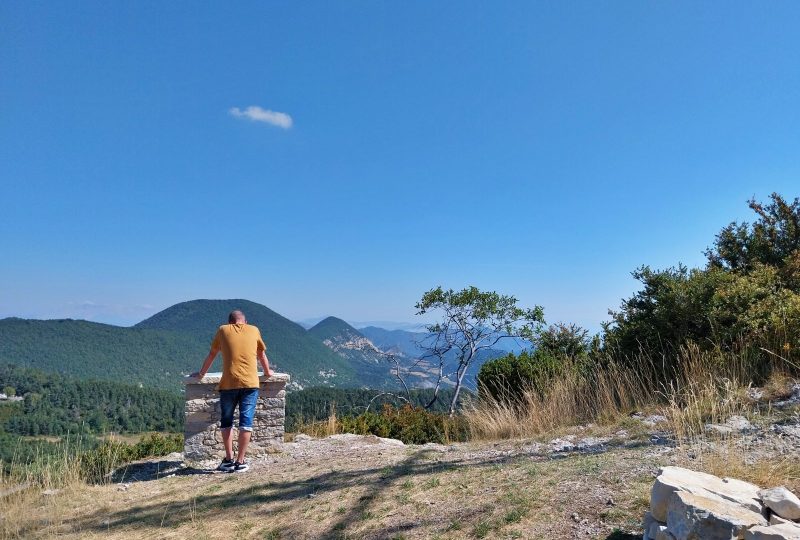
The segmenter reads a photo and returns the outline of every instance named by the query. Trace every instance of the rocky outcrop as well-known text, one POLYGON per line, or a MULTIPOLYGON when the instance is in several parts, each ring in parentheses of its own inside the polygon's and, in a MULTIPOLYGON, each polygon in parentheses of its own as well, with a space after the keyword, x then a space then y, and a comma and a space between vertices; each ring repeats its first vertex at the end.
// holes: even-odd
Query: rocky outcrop
POLYGON ((686 492, 712 499, 726 500, 745 507, 756 512, 761 512, 761 504, 758 497, 759 487, 755 485, 733 479, 724 479, 705 473, 698 472, 679 467, 663 467, 651 491, 651 512, 657 521, 666 522, 668 507, 674 493, 678 491, 686 492))
POLYGON ((800 500, 790 491, 783 487, 764 490, 753 484, 736 479, 720 477, 679 467, 664 467, 660 471, 651 491, 650 511, 645 514, 643 525, 643 540, 729 540, 749 538, 756 539, 800 539, 800 524, 795 522, 800 516, 800 500))

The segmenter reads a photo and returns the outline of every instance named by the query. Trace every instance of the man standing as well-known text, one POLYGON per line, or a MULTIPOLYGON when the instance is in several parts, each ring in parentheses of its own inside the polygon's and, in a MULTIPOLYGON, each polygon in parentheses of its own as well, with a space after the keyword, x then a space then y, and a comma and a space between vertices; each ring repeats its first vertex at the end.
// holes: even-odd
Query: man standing
POLYGON ((266 348, 258 328, 247 324, 243 311, 235 310, 229 314, 228 324, 220 326, 213 339, 210 350, 200 371, 192 375, 200 378, 204 377, 218 353, 222 351, 223 363, 222 377, 218 386, 221 410, 221 429, 226 456, 217 469, 227 472, 244 472, 249 468, 244 459, 251 436, 253 420, 258 396, 259 382, 256 359, 260 361, 264 374, 269 377, 273 374, 265 352, 266 348), (232 432, 234 410, 237 405, 239 409, 239 420, 238 451, 236 460, 233 459, 232 432))

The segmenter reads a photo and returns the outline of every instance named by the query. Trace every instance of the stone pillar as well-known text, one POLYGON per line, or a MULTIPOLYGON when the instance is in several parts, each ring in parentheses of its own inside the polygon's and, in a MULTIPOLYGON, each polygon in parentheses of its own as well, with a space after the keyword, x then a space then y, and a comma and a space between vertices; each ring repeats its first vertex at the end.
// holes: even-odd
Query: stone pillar
MULTIPOLYGON (((221 373, 207 373, 203 379, 184 377, 185 393, 185 435, 184 457, 187 461, 223 458, 224 452, 220 429, 220 412, 219 395, 216 388, 221 378, 221 373)), ((272 445, 283 442, 284 434, 285 404, 285 387, 290 379, 289 374, 275 373, 270 377, 260 376, 259 395, 253 425, 251 442, 248 448, 248 456, 263 453, 272 445)), ((238 408, 234 416, 234 429, 238 423, 238 408)), ((236 436, 234 432, 234 450, 236 447, 236 436)))

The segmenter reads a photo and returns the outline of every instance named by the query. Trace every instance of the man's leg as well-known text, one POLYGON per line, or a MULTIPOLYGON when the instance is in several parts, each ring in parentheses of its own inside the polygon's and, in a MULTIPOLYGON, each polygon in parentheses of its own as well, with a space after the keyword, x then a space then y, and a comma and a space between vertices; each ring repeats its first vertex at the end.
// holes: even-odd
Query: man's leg
POLYGON ((234 409, 236 404, 236 391, 220 391, 221 429, 221 433, 225 450, 225 460, 233 460, 232 435, 232 429, 234 409))
POLYGON ((258 389, 251 389, 249 390, 242 390, 239 405, 239 411, 240 415, 239 422, 238 450, 237 463, 244 463, 247 449, 251 438, 252 428, 258 395, 258 389))
POLYGON ((232 433, 232 428, 222 428, 221 433, 225 450, 225 458, 229 460, 233 460, 232 433))
POLYGON ((252 432, 247 430, 240 429, 238 437, 238 452, 236 461, 240 463, 244 463, 245 459, 246 451, 250 441, 252 432))

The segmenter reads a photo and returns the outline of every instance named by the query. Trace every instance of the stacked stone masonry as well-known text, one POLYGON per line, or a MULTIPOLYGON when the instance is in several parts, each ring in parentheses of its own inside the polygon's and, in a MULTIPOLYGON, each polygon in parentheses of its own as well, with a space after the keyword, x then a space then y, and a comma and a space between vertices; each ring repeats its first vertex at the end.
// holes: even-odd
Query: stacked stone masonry
MULTIPOLYGON (((220 404, 217 386, 221 377, 221 373, 208 373, 202 380, 190 377, 184 378, 185 390, 185 438, 184 455, 185 459, 195 461, 218 458, 223 455, 224 451, 220 429, 220 404)), ((271 446, 283 442, 285 414, 285 388, 290 379, 289 374, 275 373, 270 377, 260 376, 259 395, 253 425, 253 431, 248 454, 257 455, 268 451, 271 446)), ((234 416, 234 429, 238 423, 238 409, 234 416)))

